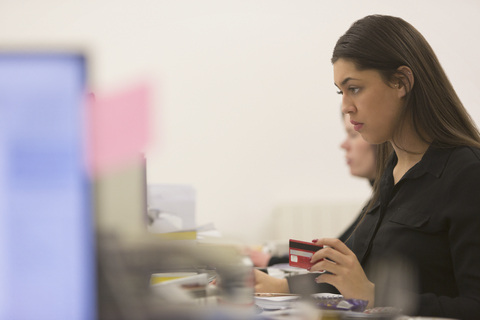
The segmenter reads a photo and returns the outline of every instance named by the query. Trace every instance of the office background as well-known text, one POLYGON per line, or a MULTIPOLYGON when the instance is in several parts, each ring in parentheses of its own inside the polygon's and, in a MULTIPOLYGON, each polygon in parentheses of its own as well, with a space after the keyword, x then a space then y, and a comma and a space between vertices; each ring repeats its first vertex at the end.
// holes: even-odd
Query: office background
POLYGON ((147 153, 149 183, 191 184, 197 191, 197 224, 212 222, 226 237, 250 244, 257 244, 273 237, 272 222, 274 210, 290 205, 347 204, 352 207, 360 206, 371 193, 367 181, 350 176, 340 144, 344 136, 339 108, 340 98, 334 85, 330 57, 335 42, 355 20, 374 13, 395 15, 403 18, 415 26, 431 44, 464 104, 476 122, 480 124, 480 61, 480 3, 474 0, 442 1, 405 0, 396 2, 377 0, 355 1, 279 1, 275 0, 253 1, 172 1, 151 0, 129 1, 68 1, 58 0, 24 1, 2 0, 0 4, 0 47, 59 47, 84 49, 89 57, 91 87, 97 90, 108 90, 140 81, 149 81, 153 87, 152 138, 147 153))

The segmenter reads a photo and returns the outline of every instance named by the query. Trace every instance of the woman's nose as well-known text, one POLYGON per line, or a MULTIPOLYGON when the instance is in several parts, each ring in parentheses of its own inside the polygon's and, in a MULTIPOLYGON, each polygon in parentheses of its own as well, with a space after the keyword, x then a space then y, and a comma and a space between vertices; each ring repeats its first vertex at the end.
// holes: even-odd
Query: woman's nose
POLYGON ((354 113, 356 110, 354 105, 352 101, 344 94, 342 98, 342 103, 341 110, 343 114, 345 114, 354 113))

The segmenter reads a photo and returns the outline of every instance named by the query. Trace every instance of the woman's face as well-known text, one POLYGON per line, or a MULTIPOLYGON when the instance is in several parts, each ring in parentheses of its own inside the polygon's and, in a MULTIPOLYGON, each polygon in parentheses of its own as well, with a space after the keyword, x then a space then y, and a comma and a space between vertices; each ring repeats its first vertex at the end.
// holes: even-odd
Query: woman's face
POLYGON ((402 107, 402 90, 397 88, 394 83, 387 85, 383 80, 378 72, 374 70, 368 70, 358 71, 353 62, 344 59, 340 59, 334 63, 334 77, 335 85, 340 89, 339 93, 343 95, 342 100, 342 112, 349 115, 349 119, 354 130, 359 132, 365 140, 371 144, 379 144, 393 139, 393 130, 402 107))
POLYGON ((348 166, 349 164, 351 174, 355 176, 366 178, 373 181, 375 177, 375 156, 373 146, 365 141, 359 133, 355 131, 349 120, 349 116, 343 115, 344 123, 347 136, 345 140, 340 146, 346 151, 346 159, 348 166))

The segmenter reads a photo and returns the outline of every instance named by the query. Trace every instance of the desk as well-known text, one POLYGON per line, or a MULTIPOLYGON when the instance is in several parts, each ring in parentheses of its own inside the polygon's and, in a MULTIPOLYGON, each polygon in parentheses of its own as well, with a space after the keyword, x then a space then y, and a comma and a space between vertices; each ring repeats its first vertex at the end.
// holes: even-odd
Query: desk
MULTIPOLYGON (((177 319, 188 320, 209 320, 213 319, 240 320, 250 319, 257 320, 277 319, 290 320, 300 319, 304 320, 359 319, 379 319, 378 315, 357 313, 333 313, 325 311, 320 319, 320 311, 307 304, 300 304, 291 309, 276 311, 263 311, 254 305, 253 287, 246 287, 246 292, 250 292, 250 296, 244 295, 251 303, 247 304, 226 302, 220 303, 218 297, 220 293, 214 285, 205 285, 204 297, 198 298, 190 296, 177 287, 172 286, 165 296, 161 297, 150 289, 150 278, 153 273, 164 272, 186 272, 207 273, 206 279, 213 277, 217 271, 209 267, 212 265, 238 262, 238 253, 226 247, 188 245, 180 246, 171 244, 159 243, 157 238, 152 241, 145 241, 134 246, 122 244, 115 235, 100 235, 97 238, 98 247, 97 252, 98 270, 98 293, 99 319, 106 320, 126 319, 131 320, 173 320, 177 319)), ((416 319, 431 320, 428 318, 411 318, 405 317, 398 320, 416 319)))

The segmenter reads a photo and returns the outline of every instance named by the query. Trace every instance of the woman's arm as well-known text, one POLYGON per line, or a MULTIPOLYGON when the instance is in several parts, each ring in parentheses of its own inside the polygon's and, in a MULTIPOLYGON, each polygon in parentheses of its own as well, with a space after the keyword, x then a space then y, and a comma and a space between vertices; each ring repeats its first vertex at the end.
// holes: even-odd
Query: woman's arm
POLYGON ((255 284, 255 293, 290 293, 288 283, 286 279, 281 279, 275 278, 259 270, 255 269, 254 268, 255 284))

